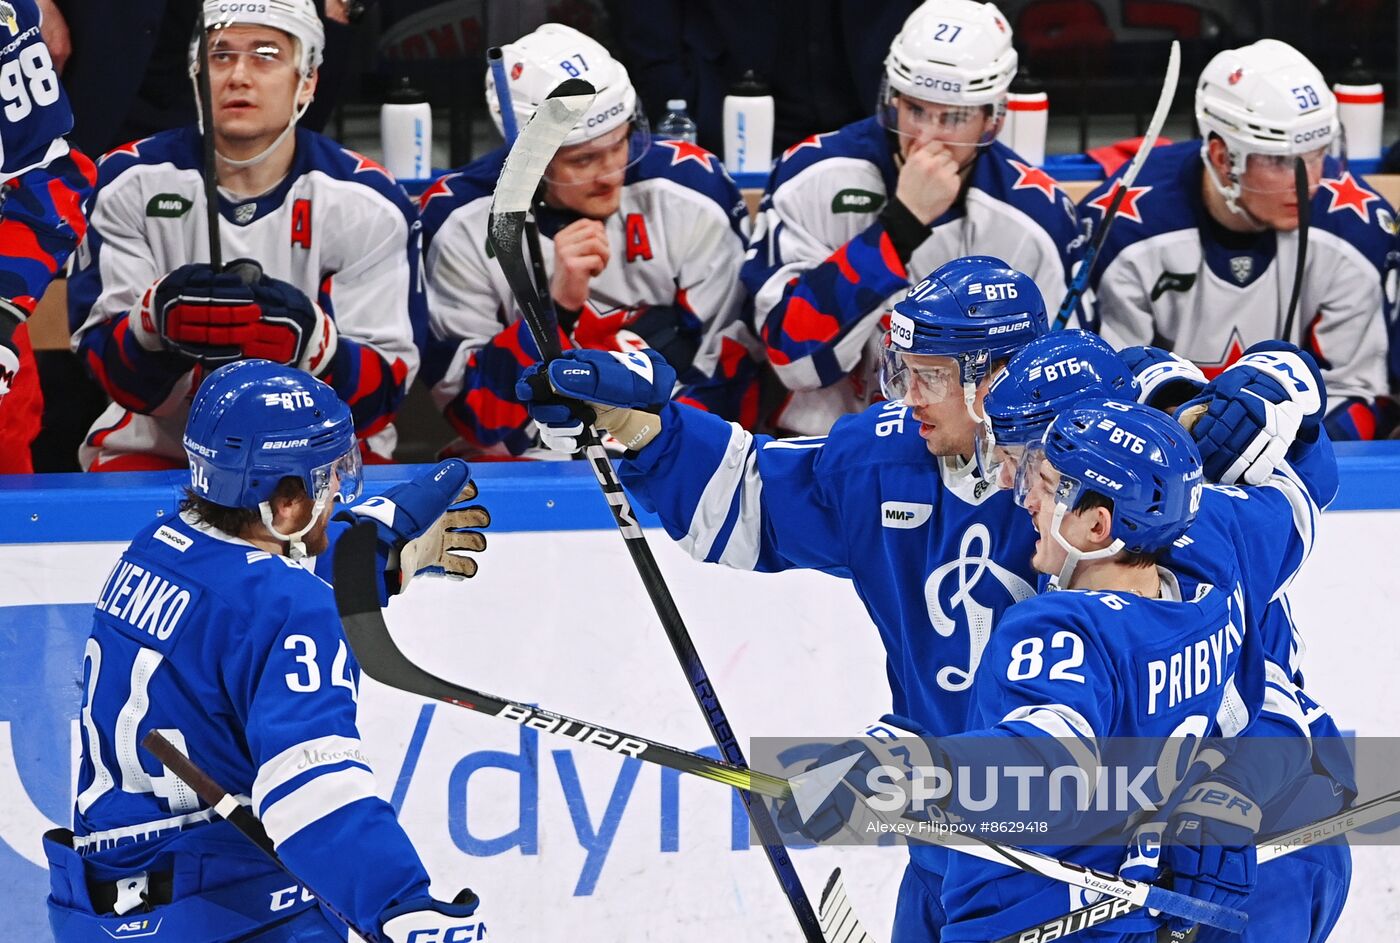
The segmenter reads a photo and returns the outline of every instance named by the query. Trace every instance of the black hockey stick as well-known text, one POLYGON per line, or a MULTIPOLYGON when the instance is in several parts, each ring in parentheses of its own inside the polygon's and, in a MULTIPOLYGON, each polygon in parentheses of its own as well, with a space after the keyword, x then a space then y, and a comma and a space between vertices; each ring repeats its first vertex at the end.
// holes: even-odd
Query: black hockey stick
MULTIPOLYGON (((537 291, 524 257, 522 242, 527 216, 547 165, 594 97, 595 89, 583 80, 569 79, 559 85, 537 109, 509 152, 493 197, 488 234, 499 265, 524 313, 525 320, 546 363, 561 355, 557 319, 546 293, 537 291)), ((736 766, 747 766, 745 757, 614 470, 594 428, 585 425, 583 451, 607 499, 633 561, 724 759, 736 766)), ((765 806, 748 800, 744 803, 772 868, 809 943, 822 941, 818 919, 765 806)))
MULTIPOLYGON (((1370 824, 1400 813, 1400 790, 1367 801, 1335 815, 1261 842, 1257 844, 1257 863, 1261 865, 1304 848, 1328 841, 1370 824)), ((1043 940, 1058 940, 1137 911, 1141 906, 1124 901, 1110 899, 1100 901, 1004 937, 994 943, 1038 943, 1043 940)))
POLYGON ((349 929, 371 943, 379 943, 381 938, 360 928, 318 894, 302 878, 291 871, 277 853, 260 820, 246 807, 240 803, 185 754, 156 730, 152 730, 142 739, 142 746, 196 793, 198 797, 254 844, 295 881, 317 898, 321 907, 349 929))
POLYGON ((337 540, 333 563, 336 604, 349 644, 364 673, 387 686, 503 719, 529 728, 564 737, 621 755, 651 762, 739 789, 781 799, 791 795, 785 779, 710 759, 688 751, 454 684, 430 673, 409 660, 393 641, 380 608, 374 575, 377 533, 372 522, 352 527, 337 540))
MULTIPOLYGON (((774 798, 786 798, 810 784, 817 794, 811 800, 820 805, 832 787, 803 777, 788 780, 702 757, 679 749, 454 684, 429 673, 408 659, 392 640, 380 608, 374 579, 376 532, 371 524, 363 523, 347 531, 337 540, 333 566, 337 606, 348 641, 363 672, 383 684, 614 752, 774 798)), ((1091 889, 1215 925, 1228 926, 1242 915, 1161 888, 1100 873, 1032 851, 998 843, 968 832, 957 836, 936 831, 910 835, 910 840, 942 845, 958 852, 1083 888, 1091 889)), ((823 920, 832 907, 834 887, 830 883, 823 897, 823 920)), ((899 814, 883 813, 886 822, 900 821, 899 814)))
POLYGON ((1065 327, 1082 297, 1111 225, 1142 166, 1160 134, 1174 98, 1180 71, 1180 44, 1174 40, 1171 44, 1166 74, 1156 106, 1148 127, 1130 164, 1118 181, 1097 232, 1093 234, 1079 267, 1075 270, 1050 330, 1060 330, 1065 327))
POLYGON ((834 869, 820 898, 820 918, 823 932, 830 943, 874 943, 874 938, 867 933, 856 916, 848 900, 841 876, 841 868, 834 869))
POLYGON ((198 42, 199 69, 198 80, 199 103, 202 128, 203 163, 204 167, 203 184, 206 201, 206 213, 210 264, 213 270, 218 271, 222 268, 219 223, 219 201, 217 185, 217 161, 214 132, 208 39, 208 27, 201 4, 201 11, 198 24, 199 35, 198 42))
POLYGON ((1298 220, 1298 251, 1291 297, 1289 303, 1282 333, 1280 339, 1291 342, 1296 310, 1300 300, 1305 268, 1310 224, 1310 211, 1309 184, 1306 166, 1302 157, 1296 157, 1294 165, 1298 220))

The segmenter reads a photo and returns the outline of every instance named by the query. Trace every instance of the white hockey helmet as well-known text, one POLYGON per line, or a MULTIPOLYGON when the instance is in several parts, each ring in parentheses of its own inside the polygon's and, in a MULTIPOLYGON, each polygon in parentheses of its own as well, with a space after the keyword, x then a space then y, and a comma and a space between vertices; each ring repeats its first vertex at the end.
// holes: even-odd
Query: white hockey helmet
MULTIPOLYGON (((271 27, 292 36, 297 42, 297 85, 293 100, 300 100, 303 91, 322 62, 325 44, 324 29, 312 0, 202 0, 203 20, 206 32, 239 25, 257 25, 271 27)), ((268 158, 293 130, 310 105, 310 97, 292 110, 286 127, 278 137, 261 152, 248 159, 234 159, 219 153, 220 160, 232 167, 245 167, 257 164, 268 158)), ((199 37, 198 27, 189 47, 188 70, 194 88, 196 105, 200 102, 198 74, 200 68, 199 37)), ((199 126, 203 132, 202 109, 197 112, 199 126)))
POLYGON ((1251 155, 1259 155, 1275 165, 1291 164, 1290 158, 1301 155, 1318 163, 1338 138, 1339 124, 1336 99, 1320 71, 1301 53, 1284 42, 1265 38, 1245 47, 1219 52, 1206 66, 1197 82, 1195 112, 1202 136, 1202 156, 1209 168, 1209 141, 1212 134, 1220 137, 1230 153, 1231 179, 1221 182, 1212 171, 1210 177, 1234 212, 1241 212, 1235 203, 1243 187, 1243 179, 1251 155))
MULTIPOLYGON (((597 95, 588 112, 566 137, 563 146, 575 145, 602 136, 635 119, 645 120, 640 108, 638 97, 625 68, 597 41, 573 28, 562 24, 546 23, 533 32, 501 47, 511 105, 518 127, 523 127, 552 90, 569 78, 583 78, 595 87, 597 95)), ((488 69, 486 77, 486 104, 497 129, 504 135, 500 103, 493 73, 488 69)))
POLYGON ((993 3, 970 0, 927 0, 910 15, 892 43, 885 61, 885 78, 894 92, 929 101, 963 105, 996 104, 1004 100, 1017 68, 1017 54, 1012 45, 1012 32, 1005 18, 993 3))
MULTIPOLYGON (((325 45, 324 28, 312 0, 202 0, 205 29, 210 30, 236 25, 260 25, 275 28, 295 38, 299 42, 298 67, 302 75, 308 76, 322 64, 325 45)), ((191 44, 189 57, 191 72, 198 69, 198 35, 191 44)))

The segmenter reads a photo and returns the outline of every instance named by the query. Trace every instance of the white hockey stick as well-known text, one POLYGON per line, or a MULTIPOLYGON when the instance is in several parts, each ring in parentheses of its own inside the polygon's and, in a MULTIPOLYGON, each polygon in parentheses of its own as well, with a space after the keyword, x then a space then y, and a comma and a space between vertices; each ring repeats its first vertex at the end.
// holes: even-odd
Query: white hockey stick
POLYGON ((1152 118, 1134 156, 1112 192, 1112 197, 1098 230, 1094 235, 1080 265, 1076 270, 1050 330, 1059 330, 1064 328, 1087 287, 1089 278, 1110 227, 1124 199, 1161 132, 1173 101, 1180 70, 1180 50, 1178 41, 1172 41, 1166 75, 1152 118))
MULTIPOLYGON (((1263 864, 1307 847, 1319 844, 1396 814, 1400 812, 1400 790, 1373 799, 1330 817, 1299 828, 1257 845, 1257 863, 1263 864)), ((1103 900, 1001 938, 995 943, 1037 943, 1064 938, 1134 912, 1141 908, 1119 900, 1103 900)))

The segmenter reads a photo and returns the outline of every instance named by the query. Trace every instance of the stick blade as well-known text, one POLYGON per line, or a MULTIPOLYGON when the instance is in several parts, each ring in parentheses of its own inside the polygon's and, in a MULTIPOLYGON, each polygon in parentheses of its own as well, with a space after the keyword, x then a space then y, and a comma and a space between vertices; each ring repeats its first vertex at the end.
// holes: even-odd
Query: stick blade
POLYGON ((505 160, 492 202, 491 215, 498 217, 511 213, 524 213, 529 209, 540 180, 549 162, 597 95, 594 86, 581 79, 568 79, 555 88, 536 110, 520 133, 505 160))
POLYGON ((841 875, 841 870, 838 866, 832 873, 820 898, 820 921, 822 933, 826 943, 876 943, 865 930, 856 916, 848 900, 841 875))

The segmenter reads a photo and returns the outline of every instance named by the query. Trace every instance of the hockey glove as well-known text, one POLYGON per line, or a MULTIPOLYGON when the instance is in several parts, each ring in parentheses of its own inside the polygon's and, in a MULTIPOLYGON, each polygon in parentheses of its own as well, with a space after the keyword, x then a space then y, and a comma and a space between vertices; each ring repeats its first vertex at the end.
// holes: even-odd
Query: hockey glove
POLYGON ((935 766, 933 741, 923 739, 910 720, 888 714, 866 729, 862 738, 849 740, 829 748, 803 773, 791 779, 793 796, 779 808, 777 822, 784 833, 800 835, 816 843, 828 840, 844 829, 864 838, 867 823, 912 818, 927 819, 941 814, 937 807, 916 808, 903 812, 877 813, 863 800, 888 790, 891 784, 906 791, 915 769, 935 766), (839 780, 833 788, 830 781, 839 775, 839 780))
POLYGON ((296 286, 266 276, 257 262, 241 258, 216 273, 206 262, 183 265, 158 280, 146 293, 131 326, 140 345, 148 350, 172 349, 210 367, 242 359, 260 358, 297 367, 315 375, 325 372, 334 354, 338 338, 334 322, 296 286))
POLYGON ((458 458, 439 463, 432 471, 337 513, 337 520, 373 520, 378 532, 377 553, 384 576, 380 605, 387 604, 387 597, 404 592, 412 577, 422 574, 460 579, 469 578, 477 572, 477 561, 462 553, 483 551, 486 547, 485 536, 471 529, 490 526, 490 514, 482 506, 455 507, 476 497, 478 491, 470 478, 469 466, 458 458))
POLYGON ((661 431, 659 411, 670 398, 676 379, 675 370, 653 349, 625 352, 569 350, 547 365, 532 365, 516 384, 516 396, 525 404, 541 429, 542 439, 549 447, 565 451, 578 451, 585 422, 608 431, 630 450, 640 450, 661 431))
POLYGON ((1180 404, 1197 396, 1206 383, 1206 377, 1196 365, 1168 351, 1153 346, 1136 346, 1119 350, 1119 357, 1132 373, 1139 386, 1138 402, 1165 412, 1173 412, 1180 404))
POLYGON ((1318 367, 1311 355, 1284 341, 1263 341, 1251 347, 1242 358, 1208 384, 1198 397, 1181 406, 1177 416, 1198 444, 1206 479, 1222 484, 1262 484, 1284 460, 1295 441, 1314 442, 1326 407, 1326 392, 1318 367))
POLYGON ((480 899, 469 889, 463 889, 450 903, 428 898, 415 898, 388 908, 381 915, 382 936, 389 943, 416 943, 430 941, 451 941, 455 943, 473 943, 487 939, 487 925, 476 915, 480 899))
MULTIPOLYGON (((1203 782, 1191 790, 1169 819, 1162 856, 1167 871, 1171 874, 1173 891, 1209 902, 1241 909, 1255 886, 1257 871, 1255 839, 1263 818, 1258 803, 1221 778, 1203 782)), ((1173 918, 1168 925, 1181 930, 1190 924, 1173 918)))
POLYGON ((20 368, 20 363, 17 348, 13 339, 13 335, 18 326, 26 320, 26 314, 9 302, 0 298, 0 401, 5 397, 13 386, 20 368))

